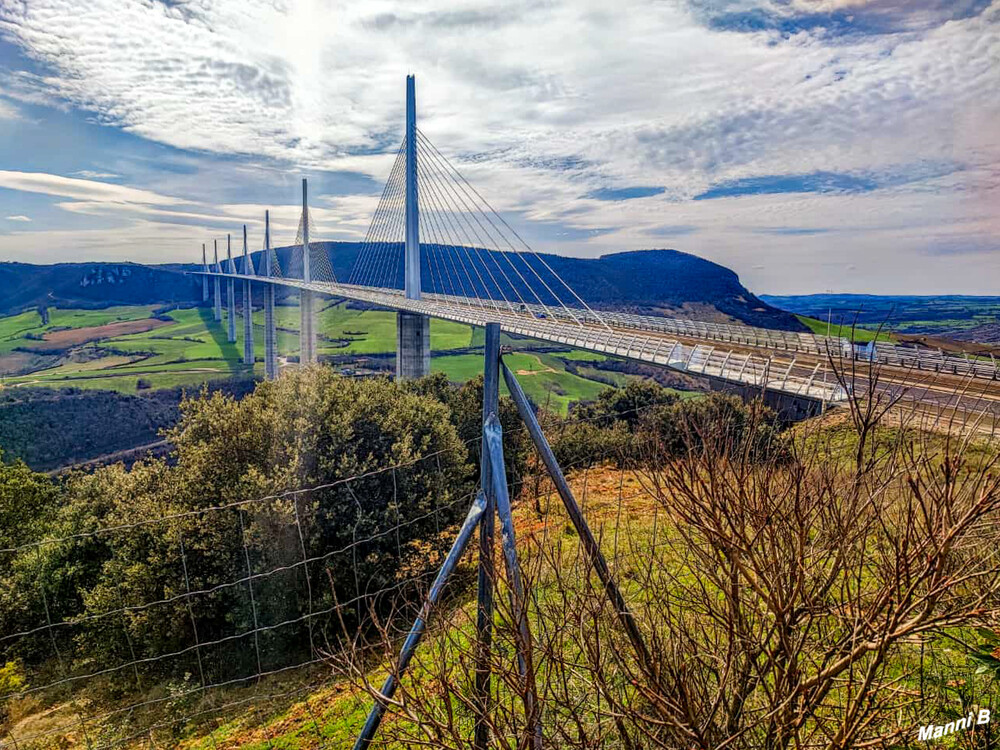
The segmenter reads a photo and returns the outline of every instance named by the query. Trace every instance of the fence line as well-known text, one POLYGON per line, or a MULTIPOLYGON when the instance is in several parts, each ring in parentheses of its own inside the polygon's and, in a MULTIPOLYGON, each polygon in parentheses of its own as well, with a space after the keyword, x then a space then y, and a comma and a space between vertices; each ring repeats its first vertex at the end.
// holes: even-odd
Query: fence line
MULTIPOLYGON (((245 507, 270 501, 275 502, 402 468, 429 458, 440 458, 442 450, 408 461, 316 486, 179 513, 112 526, 59 538, 50 538, 2 551, 7 553, 28 551, 34 548, 127 531, 222 510, 237 510, 243 531, 242 540, 247 573, 236 579, 202 589, 191 589, 188 583, 182 593, 154 601, 133 605, 124 605, 119 591, 117 608, 77 619, 56 621, 48 619, 45 625, 0 637, 0 644, 47 632, 54 638, 55 630, 77 625, 82 626, 168 604, 189 603, 193 598, 246 584, 323 561, 396 533, 400 529, 443 514, 464 502, 470 502, 474 493, 469 493, 414 518, 398 522, 334 550, 309 557, 301 540, 302 559, 261 572, 253 573, 248 562, 243 514, 245 507)), ((125 629, 131 659, 115 666, 92 671, 86 674, 65 676, 41 685, 10 692, 0 697, 4 701, 14 700, 56 689, 70 687, 84 681, 132 670, 139 682, 139 667, 192 654, 201 655, 202 650, 281 628, 306 623, 351 607, 361 601, 393 592, 425 580, 431 573, 425 573, 373 591, 358 592, 356 596, 333 606, 315 610, 310 606, 307 613, 270 624, 263 624, 256 620, 256 601, 251 602, 255 619, 254 628, 206 641, 195 638, 194 644, 171 652, 144 657, 137 656, 127 625, 125 629)), ((204 680, 200 685, 167 697, 139 701, 111 711, 85 717, 49 730, 0 742, 0 748, 17 747, 79 728, 107 728, 108 720, 125 714, 212 690, 240 684, 323 663, 324 658, 312 658, 296 664, 269 670, 262 669, 259 646, 256 642, 257 669, 251 674, 215 682, 204 680)), ((617 452, 610 448, 601 455, 584 457, 566 468, 598 462, 617 452)), ((604 419, 596 416, 561 421, 563 426, 604 419)), ((627 410, 623 414, 644 412, 656 408, 656 403, 627 410)), ((463 447, 481 441, 479 437, 463 442, 463 447)), ((533 480, 533 476, 526 474, 521 480, 520 485, 533 480)), ((152 730, 147 726, 138 736, 152 730)), ((108 748, 122 743, 117 741, 108 748)))
MULTIPOLYGON (((101 528, 90 532, 83 532, 58 538, 48 538, 14 547, 0 548, 0 554, 17 553, 31 548, 85 539, 116 532, 130 530, 160 523, 194 517, 208 513, 229 510, 255 504, 280 500, 299 495, 328 489, 388 472, 408 467, 428 459, 437 457, 455 449, 446 448, 395 464, 317 485, 291 490, 251 499, 234 501, 224 504, 170 514, 151 519, 101 528)), ((466 441, 461 445, 466 446, 481 441, 480 436, 466 441)))

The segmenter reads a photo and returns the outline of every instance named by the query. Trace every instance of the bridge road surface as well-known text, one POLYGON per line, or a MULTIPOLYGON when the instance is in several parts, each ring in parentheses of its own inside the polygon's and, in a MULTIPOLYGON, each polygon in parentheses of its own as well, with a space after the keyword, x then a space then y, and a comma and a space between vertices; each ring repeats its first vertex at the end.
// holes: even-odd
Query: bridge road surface
POLYGON ((498 321, 503 332, 646 363, 664 366, 693 375, 718 378, 738 385, 758 387, 817 402, 834 402, 844 400, 846 395, 841 387, 832 381, 825 383, 815 377, 815 372, 802 379, 792 373, 793 359, 787 354, 769 360, 751 352, 735 356, 724 350, 700 342, 694 347, 683 344, 675 337, 652 335, 648 331, 563 320, 515 309, 514 305, 505 301, 477 300, 475 304, 461 304, 429 295, 417 300, 407 298, 401 290, 376 288, 338 283, 198 271, 193 275, 210 275, 310 290, 333 297, 351 299, 387 308, 479 326, 498 321))
MULTIPOLYGON (((603 325, 593 320, 569 321, 562 312, 559 320, 515 308, 504 300, 470 302, 427 293, 422 300, 407 300, 401 291, 328 282, 305 282, 295 279, 208 273, 213 276, 225 276, 316 291, 333 297, 353 299, 391 309, 410 311, 482 327, 488 321, 499 321, 506 332, 651 364, 661 365, 695 377, 707 377, 744 385, 759 385, 766 381, 768 389, 829 402, 843 401, 828 355, 792 351, 731 341, 706 340, 674 332, 603 325), (731 367, 725 363, 729 353, 737 357, 752 355, 756 360, 740 374, 737 359, 731 367), (695 355, 671 360, 669 353, 674 343, 695 349, 695 355), (770 358, 770 364, 762 369, 761 361, 770 358)), ((878 364, 880 378, 877 386, 880 392, 896 395, 928 414, 956 413, 967 420, 983 413, 1000 426, 1000 380, 977 379, 884 364, 878 364)), ((834 365, 850 377, 852 364, 857 377, 853 387, 868 388, 868 364, 864 361, 839 360, 834 356, 834 365)))
MULTIPOLYGON (((889 397, 900 397, 900 409, 912 408, 914 412, 944 421, 953 415, 959 422, 970 423, 979 419, 978 431, 988 434, 1000 431, 1000 381, 972 378, 968 376, 876 363, 878 374, 877 391, 889 397)), ((806 380, 815 374, 814 381, 831 384, 838 382, 834 371, 835 367, 852 387, 862 394, 869 388, 869 365, 867 361, 841 358, 838 351, 834 353, 832 367, 830 356, 776 349, 733 342, 706 341, 693 336, 643 329, 643 334, 669 341, 678 341, 689 346, 721 345, 722 350, 762 357, 774 356, 778 372, 783 372, 794 359, 789 373, 801 380, 806 380)), ((689 371, 687 375, 712 377, 712 373, 689 371)), ((584 323, 593 330, 603 330, 593 323, 584 323)))
MULTIPOLYGON (((685 319, 662 318, 618 312, 601 312, 604 321, 614 327, 617 321, 627 329, 638 329, 689 345, 718 346, 725 351, 777 357, 778 361, 787 363, 790 357, 794 358, 790 374, 804 379, 815 373, 822 382, 836 382, 834 367, 856 389, 863 391, 869 387, 870 374, 867 361, 843 356, 842 346, 854 350, 845 339, 811 334, 798 334, 733 324, 701 324, 685 319), (703 336, 689 330, 700 326, 706 329, 703 336)), ((899 346, 878 347, 880 354, 877 366, 880 392, 901 397, 903 405, 909 403, 936 410, 936 415, 945 412, 963 414, 966 419, 981 415, 1000 428, 1000 373, 994 363, 952 357, 942 360, 932 352, 921 350, 906 350, 900 357, 899 346), (881 352, 888 350, 890 355, 882 357, 881 352), (955 366, 955 373, 947 370, 955 366)), ((534 312, 545 312, 540 305, 527 305, 534 312)), ((553 312, 566 320, 568 314, 556 308, 553 312)))
MULTIPOLYGON (((909 403, 922 412, 934 416, 955 414, 959 418, 970 420, 982 415, 984 419, 983 429, 996 425, 1000 430, 1000 381, 972 378, 967 376, 875 363, 879 376, 877 390, 889 396, 900 396, 903 408, 909 403)), ((791 372, 801 377, 809 377, 818 363, 820 367, 817 379, 831 383, 836 380, 830 357, 807 353, 790 353, 785 350, 751 346, 738 343, 725 343, 725 349, 737 352, 749 352, 766 357, 768 352, 781 357, 787 363, 790 356, 796 358, 791 372)), ((869 386, 869 366, 867 361, 841 358, 836 351, 833 356, 833 365, 849 383, 854 369, 854 387, 864 392, 869 386)), ((692 345, 705 342, 694 337, 646 331, 651 333, 692 345)))

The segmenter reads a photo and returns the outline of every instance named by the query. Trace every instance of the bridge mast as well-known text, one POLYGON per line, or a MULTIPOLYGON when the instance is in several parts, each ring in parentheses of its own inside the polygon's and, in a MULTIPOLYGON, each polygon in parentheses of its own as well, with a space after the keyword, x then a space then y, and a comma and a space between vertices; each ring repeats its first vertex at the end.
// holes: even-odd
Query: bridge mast
MULTIPOLYGON (((316 337, 314 307, 314 296, 312 291, 303 288, 300 292, 300 364, 307 365, 316 361, 316 337)), ((311 282, 311 268, 310 257, 307 194, 307 180, 302 178, 302 243, 303 265, 303 279, 306 283, 311 282)))
MULTIPOLYGON (((273 380, 278 375, 275 315, 275 285, 271 283, 264 283, 264 315, 265 337, 265 378, 273 380)), ((269 219, 269 211, 265 211, 265 240, 263 258, 263 275, 269 279, 273 274, 270 242, 269 219)))
MULTIPOLYGON (((213 276, 214 283, 213 287, 214 295, 214 319, 217 323, 221 321, 221 293, 219 276, 213 276)), ((214 240, 214 253, 215 271, 221 274, 221 267, 219 263, 217 240, 214 240)))
MULTIPOLYGON (((227 278, 227 287, 228 333, 227 340, 233 344, 236 340, 235 317, 235 299, 234 278, 227 278)), ((231 235, 227 234, 228 273, 231 275, 235 272, 231 249, 231 235)))
MULTIPOLYGON (((208 276, 203 276, 202 279, 203 302, 208 301, 209 295, 208 276)), ((203 270, 206 274, 210 271, 207 263, 206 248, 204 242, 202 246, 203 264, 203 270)))
MULTIPOLYGON (((243 363, 252 367, 255 362, 252 314, 253 310, 251 284, 248 278, 243 281, 243 308, 244 330, 244 348, 243 363)), ((243 225, 243 275, 254 275, 250 256, 248 252, 246 225, 243 225)))
MULTIPOLYGON (((405 236, 404 259, 404 291, 407 299, 417 300, 421 299, 421 264, 419 234, 419 219, 415 85, 415 76, 408 75, 406 81, 406 143, 405 166, 405 236)), ((427 316, 411 313, 399 312, 397 316, 397 363, 396 374, 398 379, 412 379, 426 376, 430 370, 430 343, 429 320, 427 316)))

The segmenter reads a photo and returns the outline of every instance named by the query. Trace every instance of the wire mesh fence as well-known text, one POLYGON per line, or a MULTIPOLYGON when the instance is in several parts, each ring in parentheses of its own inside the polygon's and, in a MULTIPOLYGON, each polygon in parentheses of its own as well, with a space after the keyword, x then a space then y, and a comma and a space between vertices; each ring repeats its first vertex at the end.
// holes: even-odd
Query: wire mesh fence
POLYGON ((441 492, 443 503, 406 503, 407 477, 436 465, 442 450, 415 459, 323 484, 230 503, 154 514, 0 550, 0 559, 16 574, 4 581, 4 631, 0 638, 0 662, 22 664, 25 676, 0 693, 0 716, 9 719, 0 747, 51 747, 75 734, 89 747, 114 747, 165 722, 176 727, 186 709, 215 701, 215 694, 294 671, 317 669, 342 637, 342 623, 362 628, 368 612, 420 600, 441 535, 464 513, 472 495, 441 492), (59 707, 45 730, 19 730, 16 718, 42 706, 59 707))
MULTIPOLYGON (((4 581, 4 626, 0 639, 0 662, 21 664, 24 679, 0 692, 0 719, 6 720, 0 748, 170 746, 173 737, 191 727, 218 725, 229 714, 310 695, 339 678, 334 656, 385 616, 395 632, 410 620, 433 578, 434 566, 456 524, 474 499, 471 489, 431 507, 406 509, 406 473, 432 470, 446 451, 439 451, 322 484, 184 510, 146 509, 127 519, 0 549, 0 561, 19 574, 4 581), (324 516, 318 502, 331 502, 332 493, 355 514, 340 518, 324 516), (376 521, 364 513, 377 492, 393 494, 391 498, 376 521), (322 525, 341 520, 338 535, 320 535, 322 525), (43 712, 47 721, 22 721, 43 712)), ((612 447, 566 463, 569 469, 598 462, 615 452, 612 447)), ((527 485, 537 492, 543 480, 533 471, 511 486, 514 494, 527 485)), ((594 418, 560 420, 560 431, 594 418)), ((476 456, 479 437, 459 446, 476 456)))

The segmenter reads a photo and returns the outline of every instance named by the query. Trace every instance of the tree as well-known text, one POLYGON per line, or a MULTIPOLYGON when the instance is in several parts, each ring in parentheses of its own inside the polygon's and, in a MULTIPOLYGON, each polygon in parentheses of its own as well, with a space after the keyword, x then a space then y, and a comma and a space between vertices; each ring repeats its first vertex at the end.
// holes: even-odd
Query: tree
MULTIPOLYGON (((228 679, 256 668, 255 643, 287 663, 291 653, 308 649, 313 631, 327 627, 333 594, 326 582, 330 574, 340 600, 353 602, 344 617, 378 603, 377 593, 391 589, 403 574, 424 575, 448 543, 449 529, 467 511, 476 476, 445 404, 388 380, 344 380, 326 368, 315 366, 263 384, 242 400, 205 390, 182 403, 180 422, 165 435, 176 448, 170 458, 141 461, 128 470, 121 464, 67 477, 59 492, 21 465, 3 468, 0 486, 12 487, 10 506, 28 520, 37 517, 38 531, 11 523, 10 544, 46 536, 65 540, 28 548, 13 556, 0 589, 0 626, 3 632, 30 630, 47 621, 77 620, 76 626, 55 628, 56 648, 92 668, 149 659, 138 668, 153 675, 205 672, 207 679, 228 679), (212 647, 192 648, 196 643, 217 643, 212 647), (261 623, 270 626, 253 638, 261 623)), ((16 640, 12 655, 34 666, 54 655, 49 633, 16 640)))

